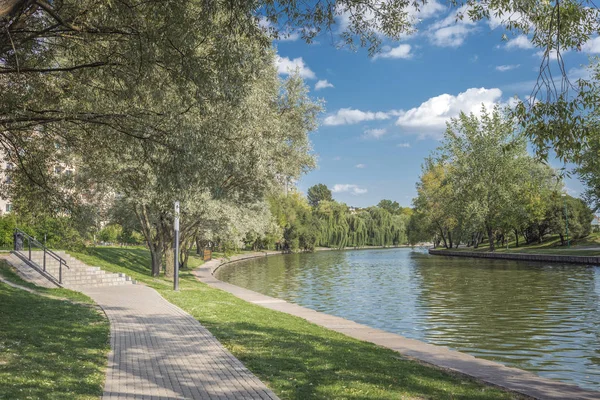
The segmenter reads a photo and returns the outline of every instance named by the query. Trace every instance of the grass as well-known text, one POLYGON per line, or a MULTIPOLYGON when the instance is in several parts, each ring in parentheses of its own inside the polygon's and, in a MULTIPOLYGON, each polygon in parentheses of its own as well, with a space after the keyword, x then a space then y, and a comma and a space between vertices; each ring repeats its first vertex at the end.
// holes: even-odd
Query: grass
POLYGON ((180 272, 180 293, 170 290, 172 283, 163 278, 150 278, 149 273, 149 256, 146 250, 138 249, 97 248, 81 258, 88 263, 115 271, 124 272, 155 288, 168 300, 190 313, 205 326, 240 360, 283 399, 507 399, 517 397, 512 394, 484 385, 462 376, 457 376, 404 358, 396 352, 369 343, 356 340, 310 323, 302 319, 245 302, 228 293, 210 287, 196 280, 189 270, 180 272))
MULTIPOLYGON (((600 249, 593 248, 600 248, 600 233, 593 233, 582 239, 571 240, 571 248, 561 245, 559 235, 546 237, 543 243, 536 243, 526 244, 524 240, 520 238, 519 247, 516 247, 516 241, 510 241, 508 250, 505 246, 496 246, 495 252, 502 253, 515 253, 538 254, 567 255, 576 256, 576 255, 587 256, 600 256, 600 249)), ((472 247, 461 247, 457 249, 452 249, 452 251, 460 251, 483 252, 489 251, 489 246, 486 240, 476 249, 472 247)))
POLYGON ((7 265, 0 265, 0 274, 8 280, 36 290, 39 294, 31 293, 0 283, 0 352, 0 399, 14 400, 25 399, 97 399, 102 394, 107 356, 109 349, 109 323, 103 314, 88 305, 75 303, 73 301, 91 302, 90 298, 83 298, 79 294, 63 289, 49 289, 41 288, 23 281, 7 265), (69 301, 47 297, 54 296, 69 299, 69 301))

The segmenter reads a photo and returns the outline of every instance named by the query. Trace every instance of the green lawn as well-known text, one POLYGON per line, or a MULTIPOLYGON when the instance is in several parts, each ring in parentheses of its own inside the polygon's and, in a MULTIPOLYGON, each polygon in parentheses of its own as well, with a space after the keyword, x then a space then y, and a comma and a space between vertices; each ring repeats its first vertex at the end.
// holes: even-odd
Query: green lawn
MULTIPOLYGON (((25 285, 36 289, 41 294, 35 294, 0 283, 0 399, 12 400, 29 399, 97 399, 102 395, 109 342, 109 325, 105 316, 95 308, 85 304, 74 303, 73 301, 91 301, 84 296, 64 289, 43 289, 30 284, 25 285), (48 297, 53 296, 70 299, 64 300, 48 297)), ((0 273, 8 280, 23 284, 9 267, 3 264, 0 268, 0 273)))
POLYGON ((99 266, 115 272, 124 272, 155 288, 168 300, 190 313, 204 325, 240 360, 283 399, 509 399, 517 396, 506 392, 405 359, 395 352, 369 343, 359 341, 310 323, 302 319, 245 302, 228 293, 210 287, 197 281, 189 271, 181 271, 180 292, 172 292, 170 282, 163 278, 150 278, 149 273, 149 255, 144 249, 94 248, 86 255, 74 254, 90 264, 99 266))
MULTIPOLYGON (((560 239, 558 235, 554 236, 549 236, 544 239, 543 243, 537 243, 526 244, 524 239, 520 238, 520 246, 516 248, 516 243, 514 240, 509 243, 509 247, 507 250, 506 246, 497 246, 495 251, 501 253, 518 253, 541 254, 566 255, 600 256, 600 233, 593 233, 586 237, 576 240, 572 240, 570 248, 561 245, 560 239)), ((457 249, 452 249, 452 251, 465 251, 484 252, 489 251, 489 246, 486 240, 476 249, 472 247, 461 247, 457 249)))

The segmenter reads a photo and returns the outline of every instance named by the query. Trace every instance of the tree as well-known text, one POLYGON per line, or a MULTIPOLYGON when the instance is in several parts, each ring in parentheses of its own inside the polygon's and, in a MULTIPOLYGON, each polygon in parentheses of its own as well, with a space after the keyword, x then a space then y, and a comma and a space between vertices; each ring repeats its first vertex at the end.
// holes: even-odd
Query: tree
POLYGON ((551 230, 559 234, 562 246, 567 244, 566 236, 567 230, 567 216, 568 218, 568 231, 570 240, 584 237, 590 234, 591 230, 591 224, 593 217, 593 213, 581 199, 574 198, 568 195, 563 196, 555 195, 552 203, 547 211, 546 222, 551 230))
POLYGON ((401 214, 403 210, 402 208, 397 201, 388 200, 386 199, 382 199, 377 205, 377 206, 386 210, 391 214, 393 215, 397 215, 401 214))
POLYGON ((519 192, 519 178, 522 173, 527 154, 525 141, 514 135, 512 122, 504 117, 497 106, 490 113, 484 108, 480 117, 461 113, 459 117, 448 123, 441 150, 441 159, 452 161, 452 173, 450 177, 454 192, 463 200, 462 207, 467 213, 467 219, 475 222, 484 228, 488 238, 490 250, 494 251, 496 231, 503 225, 507 207, 519 192))
MULTIPOLYGON (((15 149, 27 143, 17 133, 31 137, 33 127, 42 126, 57 133, 68 131, 65 127, 78 128, 76 133, 66 133, 74 141, 86 137, 79 131, 101 127, 113 136, 133 135, 144 140, 166 141, 166 131, 152 119, 165 120, 168 115, 136 101, 138 84, 151 77, 153 69, 178 77, 178 84, 192 82, 203 94, 208 88, 226 84, 243 88, 250 75, 234 74, 236 60, 245 59, 247 49, 258 46, 264 50, 269 46, 271 38, 297 31, 309 42, 324 31, 340 33, 342 40, 335 43, 367 46, 372 55, 376 53, 385 37, 395 40, 413 32, 419 22, 417 11, 428 5, 428 1, 408 2, 404 0, 381 1, 333 0, 309 3, 300 3, 287 0, 258 2, 145 1, 141 3, 84 1, 2 0, 0 4, 0 30, 7 33, 0 38, 0 57, 2 64, 0 83, 5 107, 1 111, 2 143, 8 148, 15 149), (195 74, 207 59, 216 60, 221 73, 232 74, 226 79, 216 79, 210 74, 195 74), (198 43, 214 43, 213 51, 196 52, 198 43), (257 17, 270 25, 266 36, 257 22, 257 17), (94 100, 99 100, 100 108, 96 109, 94 100)), ((558 146, 559 154, 578 147, 582 138, 587 137, 585 111, 597 103, 588 94, 591 81, 582 81, 574 85, 568 81, 561 57, 562 52, 580 49, 599 29, 598 10, 592 1, 541 2, 533 0, 509 0, 481 2, 474 0, 457 0, 450 2, 456 12, 456 18, 477 21, 490 18, 505 28, 498 38, 506 39, 508 34, 526 34, 534 45, 543 51, 541 72, 528 106, 524 104, 515 111, 541 152, 545 151, 548 140, 558 146), (563 85, 556 85, 552 73, 553 64, 563 76, 563 85), (575 101, 568 95, 575 92, 575 101)), ((182 90, 182 97, 196 97, 195 90, 182 90)), ((34 179, 35 184, 43 185, 44 180, 34 179)), ((51 150, 51 146, 42 146, 38 150, 51 150)), ((162 88, 165 83, 157 82, 156 88, 162 88)))
POLYGON ((109 224, 102 229, 99 233, 99 239, 104 242, 113 244, 117 242, 118 238, 122 235, 123 229, 121 225, 115 224, 109 224))
POLYGON ((450 164, 445 164, 432 158, 427 158, 422 168, 423 172, 417 185, 417 197, 412 201, 416 211, 411 221, 419 221, 418 227, 411 223, 411 243, 421 242, 424 236, 430 238, 434 237, 434 243, 439 241, 443 243, 444 247, 448 248, 452 247, 452 230, 456 227, 457 221, 455 215, 447 210, 447 206, 453 203, 453 197, 455 193, 450 180, 448 178, 451 168, 450 164))
POLYGON ((313 186, 308 189, 307 194, 308 203, 313 207, 317 207, 321 201, 333 201, 332 193, 325 184, 318 184, 313 186))

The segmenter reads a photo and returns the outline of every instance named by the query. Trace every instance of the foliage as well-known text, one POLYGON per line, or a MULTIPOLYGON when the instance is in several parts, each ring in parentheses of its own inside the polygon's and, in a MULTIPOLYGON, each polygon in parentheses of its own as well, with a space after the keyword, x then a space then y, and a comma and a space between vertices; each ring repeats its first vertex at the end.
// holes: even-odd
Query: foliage
POLYGON ((107 243, 116 243, 121 235, 123 231, 123 229, 120 225, 116 224, 110 224, 101 229, 98 236, 101 241, 107 243))
MULTIPOLYGON (((528 155, 524 140, 519 136, 515 136, 512 123, 496 108, 490 113, 483 109, 481 117, 463 114, 449 123, 442 144, 435 155, 426 160, 420 181, 417 185, 418 197, 414 200, 415 212, 409 225, 409 233, 411 244, 428 237, 433 239, 435 245, 443 244, 448 249, 462 242, 476 248, 486 235, 490 251, 494 251, 496 243, 505 243, 513 236, 518 247, 520 236, 524 236, 527 243, 537 241, 542 242, 545 235, 565 232, 564 216, 558 201, 563 184, 556 172, 528 155)), ((569 212, 573 219, 573 237, 581 237, 590 233, 591 212, 582 200, 569 198, 569 212)))
POLYGON ((385 209, 377 206, 358 211, 349 209, 345 204, 330 200, 322 200, 315 206, 311 207, 306 199, 296 192, 286 195, 274 196, 270 198, 270 207, 274 220, 282 228, 282 248, 292 250, 313 251, 317 245, 327 247, 342 249, 346 247, 383 246, 395 246, 407 244, 407 228, 409 221, 409 217, 405 211, 401 210, 399 214, 393 215, 385 209))
POLYGON ((333 201, 332 193, 326 185, 322 184, 318 184, 309 188, 307 192, 307 199, 309 204, 313 207, 317 207, 321 201, 333 201))
POLYGON ((12 248, 13 242, 14 229, 19 228, 42 243, 46 240, 46 245, 51 248, 70 249, 79 249, 84 246, 85 236, 77 229, 81 228, 77 221, 67 216, 55 217, 44 215, 33 216, 29 215, 22 215, 14 212, 0 216, 0 247, 7 248, 12 248))

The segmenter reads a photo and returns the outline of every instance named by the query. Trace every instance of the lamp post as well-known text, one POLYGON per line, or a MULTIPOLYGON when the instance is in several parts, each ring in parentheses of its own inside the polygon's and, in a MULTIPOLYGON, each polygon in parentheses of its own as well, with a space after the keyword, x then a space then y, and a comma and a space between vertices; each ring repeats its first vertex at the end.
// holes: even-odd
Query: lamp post
POLYGON ((566 225, 566 235, 568 248, 570 248, 569 232, 568 227, 568 216, 566 200, 566 194, 564 193, 562 194, 564 206, 565 219, 566 225))
POLYGON ((174 224, 174 290, 177 291, 179 290, 179 257, 179 216, 180 210, 179 203, 177 200, 174 204, 175 209, 174 224))

